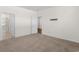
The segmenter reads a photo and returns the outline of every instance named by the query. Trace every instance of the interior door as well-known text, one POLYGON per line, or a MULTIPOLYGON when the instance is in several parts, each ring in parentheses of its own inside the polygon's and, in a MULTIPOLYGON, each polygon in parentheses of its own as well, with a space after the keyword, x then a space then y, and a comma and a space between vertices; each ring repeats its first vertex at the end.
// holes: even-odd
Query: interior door
POLYGON ((9 31, 11 34, 11 38, 9 39, 15 39, 15 18, 13 14, 6 13, 2 13, 0 16, 0 40, 2 40, 7 39, 5 38, 9 36, 5 36, 8 34, 6 34, 7 30, 6 26, 7 28, 6 24, 7 16, 9 19, 8 24, 9 22, 8 28, 9 26, 9 31))
POLYGON ((6 26, 5 27, 6 23, 6 18, 5 20, 6 16, 5 14, 1 14, 0 17, 0 35, 1 39, 0 40, 4 40, 5 38, 6 26))
POLYGON ((1 14, 0 17, 0 40, 4 39, 3 38, 3 36, 2 25, 1 14))
POLYGON ((15 15, 11 14, 10 15, 10 27, 9 25, 10 29, 10 32, 12 36, 11 39, 15 39, 15 15))
POLYGON ((32 27, 31 25, 32 29, 31 32, 33 33, 37 33, 38 23, 38 22, 37 18, 33 16, 31 19, 31 23, 32 27))

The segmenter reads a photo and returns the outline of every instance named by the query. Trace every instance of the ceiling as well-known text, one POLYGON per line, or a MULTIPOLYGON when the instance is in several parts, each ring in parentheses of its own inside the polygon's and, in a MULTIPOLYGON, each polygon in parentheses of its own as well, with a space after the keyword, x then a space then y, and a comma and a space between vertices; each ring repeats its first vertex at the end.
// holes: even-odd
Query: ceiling
POLYGON ((49 8, 53 7, 51 6, 19 6, 23 8, 24 8, 35 11, 39 11, 49 8))

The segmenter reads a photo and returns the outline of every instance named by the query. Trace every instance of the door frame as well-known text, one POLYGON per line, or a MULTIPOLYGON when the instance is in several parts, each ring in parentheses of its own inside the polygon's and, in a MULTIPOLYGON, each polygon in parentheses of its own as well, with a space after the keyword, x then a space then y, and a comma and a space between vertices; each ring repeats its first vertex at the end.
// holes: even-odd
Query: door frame
MULTIPOLYGON (((12 19, 13 22, 12 23, 10 22, 10 25, 14 27, 10 27, 10 30, 12 35, 11 39, 14 40, 15 39, 15 15, 11 13, 8 13, 8 12, 1 12, 1 14, 0 14, 0 22, 1 22, 1 16, 2 14, 9 15, 11 18, 9 19, 14 18, 12 19), (12 23, 13 23, 13 24, 12 23), (12 24, 12 25, 11 24, 12 24), (11 29, 12 28, 12 29, 11 29)), ((3 40, 3 38, 2 37, 4 34, 2 33, 3 31, 0 31, 1 33, 0 35, 1 35, 1 40, 3 40)), ((0 26, 1 26, 1 23, 0 26)), ((1 28, 2 29, 2 28, 1 28)))

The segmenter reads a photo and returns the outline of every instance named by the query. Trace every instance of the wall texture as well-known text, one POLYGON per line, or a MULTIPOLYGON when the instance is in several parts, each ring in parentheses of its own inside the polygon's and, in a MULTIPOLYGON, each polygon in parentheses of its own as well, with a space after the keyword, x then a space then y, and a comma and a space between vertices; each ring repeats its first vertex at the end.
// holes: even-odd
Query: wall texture
POLYGON ((43 30, 43 34, 55 37, 60 38, 67 40, 78 42, 79 42, 79 7, 74 7, 70 6, 72 7, 67 6, 69 7, 66 6, 64 7, 53 7, 46 10, 41 11, 37 14, 39 14, 40 17, 41 15, 41 22, 43 30), (53 18, 58 18, 58 20, 56 21, 51 21, 48 19, 55 19, 53 18))

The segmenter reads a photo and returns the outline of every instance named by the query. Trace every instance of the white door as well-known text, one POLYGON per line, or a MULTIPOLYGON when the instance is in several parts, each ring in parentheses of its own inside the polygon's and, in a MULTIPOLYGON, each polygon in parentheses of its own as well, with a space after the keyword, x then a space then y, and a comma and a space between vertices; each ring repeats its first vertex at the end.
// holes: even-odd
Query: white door
POLYGON ((4 40, 5 36, 6 28, 5 24, 6 26, 6 18, 5 20, 6 15, 5 14, 1 14, 0 17, 0 40, 4 40))
POLYGON ((10 15, 10 27, 9 25, 10 32, 12 36, 12 39, 15 39, 15 15, 11 14, 10 15))
POLYGON ((32 24, 31 28, 32 28, 31 32, 33 33, 37 33, 38 23, 38 21, 36 17, 31 17, 31 26, 32 24))
POLYGON ((0 16, 0 40, 4 39, 3 38, 3 34, 2 27, 1 15, 0 16))
POLYGON ((7 32, 6 26, 7 28, 6 23, 6 19, 7 21, 6 17, 9 16, 9 20, 10 18, 9 23, 9 30, 11 34, 11 38, 14 39, 15 37, 15 19, 14 15, 5 13, 2 13, 0 16, 0 40, 2 40, 6 39, 6 30, 7 32))

